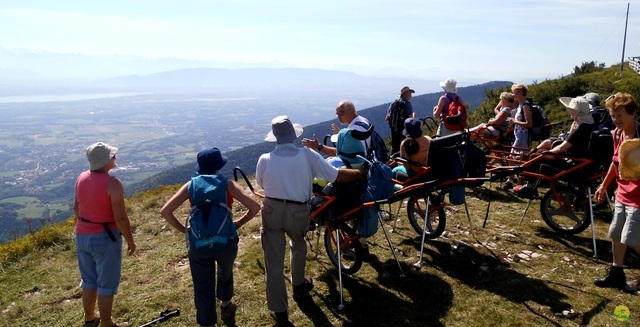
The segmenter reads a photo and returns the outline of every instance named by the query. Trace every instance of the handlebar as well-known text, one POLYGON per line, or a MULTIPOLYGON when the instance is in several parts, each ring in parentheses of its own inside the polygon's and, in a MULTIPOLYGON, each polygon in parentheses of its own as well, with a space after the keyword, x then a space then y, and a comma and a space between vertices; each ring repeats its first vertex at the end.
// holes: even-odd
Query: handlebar
POLYGON ((233 171, 234 179, 234 181, 238 182, 238 173, 240 173, 242 177, 248 186, 252 193, 258 195, 255 191, 253 187, 245 174, 240 167, 236 166, 233 171))
POLYGON ((323 143, 321 144, 325 145, 329 145, 328 144, 327 140, 329 140, 330 143, 331 135, 327 134, 328 135, 325 135, 323 139, 323 143))

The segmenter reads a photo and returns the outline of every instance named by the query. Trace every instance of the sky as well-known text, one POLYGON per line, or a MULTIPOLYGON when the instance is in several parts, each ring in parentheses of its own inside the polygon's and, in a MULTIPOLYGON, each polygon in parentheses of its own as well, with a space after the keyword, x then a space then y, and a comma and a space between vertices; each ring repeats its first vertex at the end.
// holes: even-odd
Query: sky
MULTIPOLYGON (((621 62, 627 1, 610 0, 602 1, 578 0, 538 1, 453 0, 449 1, 349 0, 310 0, 306 1, 260 0, 143 0, 77 1, 22 0, 0 2, 0 50, 24 53, 82 54, 92 56, 131 56, 156 59, 167 58, 206 62, 280 66, 351 71, 359 74, 406 77, 441 80, 451 76, 464 84, 464 80, 541 80, 570 74, 575 66, 592 61, 609 65, 621 62)), ((625 61, 630 56, 640 56, 640 0, 630 4, 625 61)))

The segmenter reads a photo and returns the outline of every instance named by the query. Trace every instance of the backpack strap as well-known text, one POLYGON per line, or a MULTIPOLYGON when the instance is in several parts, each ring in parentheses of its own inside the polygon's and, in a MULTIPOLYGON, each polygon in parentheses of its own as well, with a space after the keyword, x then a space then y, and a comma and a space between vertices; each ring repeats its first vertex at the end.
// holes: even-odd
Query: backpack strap
MULTIPOLYGON (((362 127, 366 130, 368 130, 371 125, 369 125, 361 121, 358 121, 353 124, 362 127)), ((365 146, 365 151, 368 152, 368 151, 371 147, 369 143, 368 143, 366 139, 364 140, 365 146)), ((369 136, 372 137, 374 136, 369 136)))
POLYGON ((358 121, 353 124, 356 125, 357 125, 366 129, 367 131, 369 128, 371 126, 361 121, 358 121))
POLYGON ((445 96, 447 98, 452 102, 457 100, 459 97, 460 96, 456 95, 453 97, 450 96, 450 93, 446 93, 445 96))

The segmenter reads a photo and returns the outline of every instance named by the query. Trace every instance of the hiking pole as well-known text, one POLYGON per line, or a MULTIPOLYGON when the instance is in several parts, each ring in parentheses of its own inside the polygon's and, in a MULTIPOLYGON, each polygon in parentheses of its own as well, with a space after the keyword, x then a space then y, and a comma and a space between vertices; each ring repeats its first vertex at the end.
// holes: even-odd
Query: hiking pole
MULTIPOLYGON (((594 258, 598 258, 597 253, 596 241, 595 228, 595 224, 593 216, 593 210, 590 187, 587 187, 588 196, 589 212, 591 223, 592 238, 593 244, 594 258)), ((606 191, 605 194, 606 196, 606 191)))
POLYGON ((165 321, 171 318, 171 317, 178 316, 180 315, 180 311, 181 310, 178 309, 174 310, 166 310, 161 312, 159 317, 153 320, 142 325, 140 325, 140 327, 144 327, 151 326, 159 322, 165 321))
POLYGON ((419 270, 421 269, 422 265, 422 261, 424 246, 426 234, 426 230, 427 220, 429 216, 430 197, 428 195, 427 197, 427 201, 426 208, 423 225, 423 230, 421 244, 420 252, 419 261, 414 264, 413 266, 419 270))
POLYGON ((393 255, 397 263, 400 270, 400 277, 405 277, 405 275, 401 265, 398 259, 395 248, 392 244, 391 240, 381 216, 382 214, 380 210, 376 210, 378 211, 378 219, 381 225, 384 232, 386 238, 391 249, 393 255))
POLYGON ((338 307, 338 310, 343 310, 345 306, 343 302, 343 284, 342 277, 341 252, 340 237, 339 226, 335 231, 336 236, 337 248, 338 263, 339 279, 339 285, 340 303, 338 307))

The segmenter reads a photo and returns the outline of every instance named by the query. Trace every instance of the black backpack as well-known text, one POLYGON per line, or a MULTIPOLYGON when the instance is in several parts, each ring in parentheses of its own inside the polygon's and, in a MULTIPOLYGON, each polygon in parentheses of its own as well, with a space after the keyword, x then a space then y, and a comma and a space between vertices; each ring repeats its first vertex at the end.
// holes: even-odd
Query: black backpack
POLYGON ((540 141, 545 140, 549 138, 551 134, 551 126, 550 122, 544 113, 544 109, 537 105, 533 105, 530 99, 527 99, 530 105, 533 124, 529 130, 529 136, 531 141, 540 141))
POLYGON ((590 115, 594 118, 594 123, 598 126, 598 130, 600 131, 606 128, 607 130, 612 131, 614 127, 611 117, 607 109, 600 107, 596 107, 590 110, 590 115))
POLYGON ((393 131, 404 130, 404 122, 408 117, 406 110, 406 101, 402 99, 397 99, 391 104, 389 121, 388 121, 390 129, 393 131))

